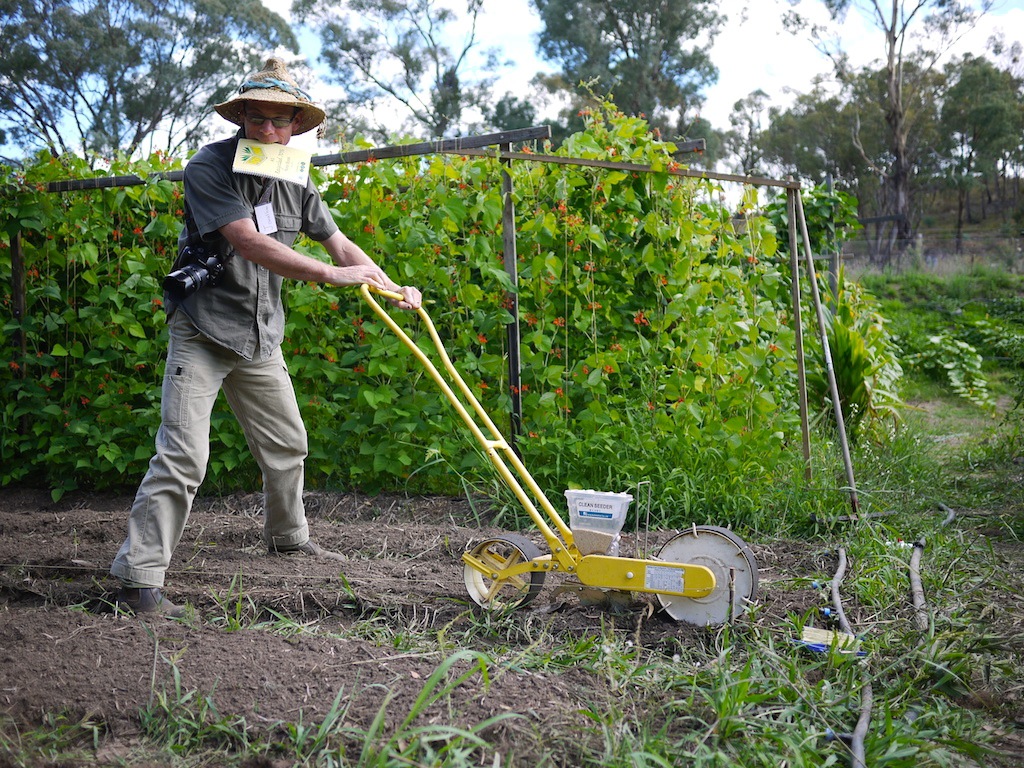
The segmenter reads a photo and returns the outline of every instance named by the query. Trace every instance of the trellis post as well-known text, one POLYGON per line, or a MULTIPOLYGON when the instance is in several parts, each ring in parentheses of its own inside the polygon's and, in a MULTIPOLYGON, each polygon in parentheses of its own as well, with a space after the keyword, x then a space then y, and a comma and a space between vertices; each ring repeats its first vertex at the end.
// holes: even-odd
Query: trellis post
MULTIPOLYGON (((514 201, 513 200, 513 182, 509 169, 512 163, 511 159, 503 159, 501 172, 503 207, 502 229, 503 235, 503 263, 512 285, 512 289, 508 294, 508 309, 513 319, 506 326, 507 337, 509 382, 511 401, 510 426, 510 444, 514 450, 522 429, 521 368, 517 254, 514 201)), ((502 148, 505 153, 512 149, 510 144, 503 144, 502 148)))
POLYGON ((809 481, 813 478, 810 449, 809 421, 806 376, 806 367, 803 343, 800 281, 799 276, 799 255, 796 207, 800 189, 791 187, 786 189, 791 281, 791 297, 793 312, 793 325, 795 332, 795 352, 797 367, 799 409, 802 433, 802 446, 805 465, 805 479, 809 481))

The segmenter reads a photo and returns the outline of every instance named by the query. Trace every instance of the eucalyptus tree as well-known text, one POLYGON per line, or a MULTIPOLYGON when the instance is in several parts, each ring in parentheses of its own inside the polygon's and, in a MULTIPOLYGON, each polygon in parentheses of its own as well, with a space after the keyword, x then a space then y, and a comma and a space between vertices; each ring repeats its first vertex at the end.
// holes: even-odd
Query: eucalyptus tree
MULTIPOLYGON (((957 193, 957 251, 961 250, 965 218, 971 218, 971 191, 979 187, 988 190, 999 187, 999 176, 1005 174, 1006 168, 1020 148, 1022 117, 1021 82, 1010 73, 1000 69, 984 58, 967 55, 947 66, 947 73, 952 83, 946 92, 941 113, 942 124, 949 138, 951 147, 947 176, 957 193)), ((983 207, 988 193, 981 199, 983 207)))
POLYGON ((501 65, 496 50, 483 48, 477 36, 477 22, 484 0, 467 0, 464 17, 435 0, 295 0, 292 10, 298 20, 316 29, 322 44, 320 60, 329 73, 326 79, 340 87, 340 95, 330 104, 329 116, 345 125, 355 126, 384 138, 395 132, 396 122, 404 118, 407 130, 430 137, 458 136, 483 119, 489 106, 493 109, 491 91, 495 72, 501 65))
POLYGON ((629 115, 645 115, 652 126, 660 129, 670 138, 687 135, 693 127, 698 108, 703 102, 701 91, 717 80, 718 72, 709 55, 711 44, 724 19, 710 0, 533 0, 544 24, 538 42, 541 55, 561 68, 559 76, 548 81, 572 93, 580 83, 586 83, 595 92, 611 96, 616 105, 629 115))
POLYGON ((737 173, 757 175, 764 173, 763 161, 764 151, 761 140, 768 115, 769 97, 765 91, 759 88, 734 103, 729 119, 731 127, 723 136, 724 147, 735 162, 737 173))
MULTIPOLYGON (((775 175, 791 175, 820 184, 831 178, 838 188, 857 197, 859 215, 868 222, 862 235, 870 243, 872 259, 889 260, 895 236, 892 191, 887 175, 892 159, 890 135, 886 118, 887 73, 883 70, 867 69, 847 73, 841 89, 819 80, 809 93, 799 95, 788 109, 770 109, 770 120, 760 139, 765 161, 775 175)), ((942 135, 938 128, 942 88, 945 81, 940 72, 926 70, 907 62, 903 68, 909 96, 905 107, 909 127, 906 152, 916 171, 908 181, 908 197, 913 203, 903 214, 914 229, 920 221, 925 193, 935 185, 946 150, 942 135)))
MULTIPOLYGON (((979 16, 991 8, 993 0, 966 2, 959 0, 822 0, 834 21, 842 20, 851 9, 865 16, 879 30, 880 66, 885 78, 884 115, 887 131, 889 158, 884 166, 876 165, 889 189, 888 212, 894 219, 893 238, 898 249, 908 247, 914 235, 912 186, 916 171, 910 147, 914 122, 908 111, 908 104, 917 99, 905 74, 907 63, 914 60, 916 66, 932 70, 964 30, 972 26, 979 16)), ((786 17, 792 28, 803 32, 809 30, 822 51, 831 57, 841 79, 849 74, 849 62, 841 44, 828 37, 828 31, 810 24, 797 8, 786 17)))
MULTIPOLYGON (((842 188, 860 198, 867 165, 851 141, 857 117, 849 105, 848 96, 830 89, 817 81, 809 92, 797 95, 789 107, 769 107, 765 128, 756 139, 763 166, 770 175, 783 178, 790 176, 820 186, 830 177, 842 188)), ((869 123, 861 129, 873 132, 877 127, 869 123)))
POLYGON ((296 49, 296 41, 285 20, 255 0, 0 0, 0 26, 3 30, 4 53, 0 61, 0 122, 9 143, 27 152, 45 148, 55 155, 73 151, 92 159, 113 153, 162 148, 172 152, 184 146, 196 146, 209 132, 204 120, 213 105, 234 90, 246 72, 256 68, 264 52, 281 47, 296 49))

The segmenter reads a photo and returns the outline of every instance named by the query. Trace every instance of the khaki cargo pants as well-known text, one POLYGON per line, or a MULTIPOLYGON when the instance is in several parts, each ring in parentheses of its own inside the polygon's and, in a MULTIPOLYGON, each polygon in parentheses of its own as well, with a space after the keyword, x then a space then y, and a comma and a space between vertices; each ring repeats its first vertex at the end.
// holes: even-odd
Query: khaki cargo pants
POLYGON ((307 437, 280 347, 265 361, 247 361, 199 333, 183 311, 172 315, 161 406, 162 422, 156 437, 156 450, 129 514, 127 537, 114 560, 109 573, 132 586, 161 587, 174 550, 182 536, 196 494, 206 474, 210 450, 211 413, 221 388, 243 430, 250 450, 264 475, 264 540, 280 547, 304 543, 309 537, 302 496, 307 437))

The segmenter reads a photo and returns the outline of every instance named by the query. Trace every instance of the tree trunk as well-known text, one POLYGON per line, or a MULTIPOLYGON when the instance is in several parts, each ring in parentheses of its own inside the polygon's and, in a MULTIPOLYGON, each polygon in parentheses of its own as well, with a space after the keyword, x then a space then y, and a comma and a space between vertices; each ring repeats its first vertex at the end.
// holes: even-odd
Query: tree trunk
POLYGON ((895 247, 900 253, 912 244, 911 205, 910 199, 911 163, 908 154, 908 128, 903 96, 903 65, 899 33, 899 2, 893 0, 890 24, 886 30, 887 46, 887 91, 888 101, 885 118, 890 131, 893 160, 889 181, 893 192, 892 212, 897 218, 895 222, 895 247))
POLYGON ((964 185, 960 185, 958 189, 958 204, 955 245, 955 254, 959 256, 962 252, 962 241, 963 225, 965 206, 967 191, 964 185))

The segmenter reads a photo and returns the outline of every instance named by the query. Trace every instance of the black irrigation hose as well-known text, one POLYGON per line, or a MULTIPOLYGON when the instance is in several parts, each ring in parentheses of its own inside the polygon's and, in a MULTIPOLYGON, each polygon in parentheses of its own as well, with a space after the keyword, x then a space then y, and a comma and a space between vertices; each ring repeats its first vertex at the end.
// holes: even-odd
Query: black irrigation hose
MULTIPOLYGON (((909 565, 909 576, 912 600, 915 612, 914 617, 915 626, 920 632, 928 629, 928 618, 925 598, 920 573, 920 564, 926 542, 925 538, 921 537, 913 544, 914 550, 909 565)), ((947 513, 939 527, 944 527, 952 523, 956 516, 956 512, 945 504, 940 503, 938 508, 947 513)))
POLYGON ((914 619, 916 630, 925 631, 928 627, 928 618, 923 588, 920 575, 920 564, 926 540, 922 537, 912 545, 914 550, 909 563, 909 576, 912 601, 914 608, 914 619))
MULTIPOLYGON (((864 740, 868 730, 873 702, 873 693, 868 665, 862 666, 861 706, 860 715, 853 734, 839 734, 838 738, 849 745, 852 768, 866 768, 864 740)), ((914 550, 910 561, 909 570, 912 598, 915 610, 915 624, 919 630, 927 630, 928 620, 923 588, 920 576, 920 564, 926 539, 922 537, 913 544, 914 550)), ((838 563, 836 573, 831 582, 831 591, 834 610, 841 629, 849 634, 854 634, 844 613, 839 593, 839 586, 845 574, 847 563, 845 548, 841 547, 838 550, 838 563)), ((939 527, 949 525, 956 518, 956 512, 944 504, 939 504, 940 509, 948 514, 939 527)))
POLYGON ((939 508, 943 511, 947 512, 947 515, 940 525, 941 528, 953 522, 955 518, 957 513, 952 509, 945 505, 946 504, 939 503, 939 508))
MULTIPOLYGON (((873 699, 873 693, 868 668, 865 664, 862 668, 861 707, 858 722, 852 734, 841 734, 840 738, 849 744, 852 768, 866 768, 864 740, 869 726, 873 699)), ((838 550, 838 561, 837 570, 831 582, 831 591, 834 610, 841 629, 848 634, 854 634, 844 612, 839 594, 839 587, 846 572, 847 560, 845 548, 841 546, 838 550)))
POLYGON ((836 573, 833 578, 831 584, 831 592, 834 609, 841 629, 846 633, 851 635, 854 634, 845 615, 839 593, 839 586, 845 574, 847 563, 845 548, 840 547, 838 551, 838 556, 839 560, 836 573))
POLYGON ((873 693, 870 676, 866 663, 861 668, 862 677, 861 696, 861 710, 857 725, 852 735, 850 744, 852 768, 865 768, 866 764, 865 755, 865 746, 864 742, 869 725, 873 700, 873 693))

